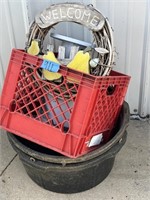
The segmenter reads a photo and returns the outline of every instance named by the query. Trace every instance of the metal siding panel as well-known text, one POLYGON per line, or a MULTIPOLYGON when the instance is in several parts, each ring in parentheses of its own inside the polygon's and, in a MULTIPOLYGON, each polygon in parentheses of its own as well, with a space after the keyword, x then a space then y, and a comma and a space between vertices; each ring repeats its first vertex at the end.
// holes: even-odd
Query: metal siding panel
POLYGON ((142 72, 143 72, 142 68, 143 68, 142 64, 142 60, 144 36, 145 13, 146 13, 146 4, 142 3, 136 3, 136 5, 132 4, 133 8, 132 13, 133 20, 131 32, 131 41, 130 52, 131 52, 129 56, 130 62, 129 67, 130 73, 132 77, 130 86, 129 95, 129 100, 131 108, 131 111, 134 112, 134 110, 138 110, 136 111, 139 112, 139 108, 140 92, 140 85, 143 84, 139 81, 141 81, 141 76, 143 76, 142 72), (139 12, 141 13, 140 18, 138 18, 139 14, 139 12))
POLYGON ((9 55, 10 57, 11 50, 15 45, 15 40, 14 36, 13 27, 11 21, 10 11, 8 2, 7 1, 5 2, 1 2, 1 14, 0 27, 4 27, 0 29, 1 32, 0 33, 1 34, 0 41, 0 59, 1 59, 0 63, 1 65, 0 76, 1 82, 0 80, 1 87, 2 89, 2 86, 6 72, 9 60, 9 55), (5 23, 5 27, 4 25, 5 23))
POLYGON ((142 65, 141 82, 140 100, 139 102, 139 111, 141 116, 145 116, 146 114, 150 113, 150 15, 149 10, 150 6, 150 2, 147 2, 147 7, 146 5, 147 11, 145 17, 145 24, 144 33, 145 31, 143 45, 142 61, 142 65))
POLYGON ((1 28, 1 32, 0 51, 0 57, 1 61, 0 63, 1 65, 0 76, 1 82, 0 80, 1 88, 2 88, 3 81, 6 73, 10 55, 11 53, 12 48, 24 48, 25 44, 25 29, 23 13, 22 6, 22 1, 13 1, 10 0, 6 1, 2 1, 1 4, 1 15, 0 26, 4 28, 1 28), (4 25, 5 23, 5 27, 4 25))
POLYGON ((25 25, 23 16, 22 3, 18 1, 13 1, 12 3, 12 0, 9 0, 10 12, 11 21, 13 29, 14 37, 15 41, 15 45, 12 46, 18 48, 24 48, 25 46, 26 36, 25 29, 25 25), (16 14, 16 10, 17 8, 17 12, 16 14))
POLYGON ((0 59, 0 93, 2 91, 2 87, 4 79, 4 74, 1 61, 1 57, 0 59))
MULTIPOLYGON (((83 0, 77 2, 88 4, 92 4, 104 15, 108 17, 112 26, 114 30, 115 43, 116 49, 119 53, 116 58, 116 63, 117 65, 113 68, 115 69, 128 74, 132 76, 127 96, 126 98, 130 105, 131 113, 139 114, 143 116, 150 114, 150 72, 150 35, 150 21, 146 20, 150 18, 148 8, 150 8, 150 4, 149 0, 135 1, 126 0, 122 2, 115 0, 105 0, 107 1, 99 0, 83 0), (138 112, 134 112, 136 108, 138 112)), ((21 15, 22 9, 26 7, 20 3, 19 8, 15 2, 10 0, 2 2, 1 13, 2 16, 5 21, 6 26, 1 29, 2 41, 0 45, 0 53, 1 63, 2 67, 0 73, 1 84, 5 74, 10 53, 12 48, 17 46, 18 48, 22 48, 24 45, 24 41, 25 39, 24 34, 27 29, 27 24, 24 25, 24 18, 29 18, 30 23, 36 14, 53 3, 57 2, 53 0, 47 0, 43 1, 39 0, 28 0, 28 17, 27 12, 21 15), (16 5, 18 9, 17 14, 15 14, 16 10, 16 5)), ((85 28, 79 28, 77 32, 75 25, 70 26, 66 24, 66 28, 64 30, 64 25, 62 24, 59 29, 64 34, 83 39, 86 41, 90 40, 90 36, 88 32, 85 28)), ((58 0, 57 3, 65 1, 58 0)))
POLYGON ((30 23, 29 22, 28 10, 28 6, 27 1, 29 0, 21 0, 22 13, 24 22, 25 34, 28 34, 29 26, 30 23))
POLYGON ((150 79, 148 74, 150 74, 148 65, 150 67, 149 60, 149 50, 146 52, 144 52, 144 48, 145 44, 150 44, 150 41, 145 41, 146 33, 145 25, 148 28, 148 24, 146 16, 148 17, 148 7, 150 10, 150 5, 148 0, 137 1, 133 1, 127 0, 122 2, 115 0, 108 0, 104 1, 98 0, 96 2, 96 6, 104 15, 108 17, 111 24, 114 30, 114 35, 116 50, 118 52, 116 56, 116 65, 114 69, 128 74, 132 76, 130 84, 126 98, 130 105, 130 109, 131 113, 135 114, 139 114, 144 116, 150 113, 150 96, 149 92, 150 84, 150 79), (146 67, 143 66, 143 60, 147 59, 146 64, 145 62, 146 67))

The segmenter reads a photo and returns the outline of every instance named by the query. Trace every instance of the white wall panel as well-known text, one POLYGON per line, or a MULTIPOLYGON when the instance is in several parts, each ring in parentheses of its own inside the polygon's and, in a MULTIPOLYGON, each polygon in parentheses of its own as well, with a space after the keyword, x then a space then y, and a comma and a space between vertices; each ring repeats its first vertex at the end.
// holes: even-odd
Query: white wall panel
POLYGON ((114 36, 117 55, 116 56, 116 64, 115 69, 121 72, 127 73, 132 77, 126 98, 130 105, 131 113, 138 113, 143 116, 149 113, 148 107, 150 100, 150 96, 147 89, 145 94, 146 98, 143 95, 143 91, 146 80, 147 88, 148 88, 150 83, 150 79, 148 76, 144 78, 144 74, 149 74, 147 69, 148 63, 144 63, 147 55, 148 58, 148 52, 145 51, 146 45, 150 43, 148 38, 146 37, 148 30, 149 25, 148 24, 149 13, 148 11, 149 5, 149 0, 142 0, 138 1, 126 0, 122 1, 112 0, 103 1, 97 0, 96 2, 96 6, 104 15, 108 17, 111 24, 114 30, 114 36), (143 97, 144 99, 142 103, 143 97))
MULTIPOLYGON (((128 74, 132 77, 131 80, 126 98, 130 105, 131 113, 138 114, 145 116, 150 113, 150 96, 149 92, 150 88, 149 67, 148 69, 149 61, 149 44, 150 44, 148 35, 149 26, 148 22, 148 18, 150 18, 148 9, 148 7, 150 11, 149 4, 149 0, 135 0, 137 1, 129 0, 92 0, 90 1, 77 1, 79 2, 83 2, 87 4, 92 4, 108 18, 114 30, 114 36, 116 51, 116 65, 114 69, 124 73, 128 74)), ((76 25, 73 25, 64 29, 64 24, 63 26, 59 25, 59 31, 63 30, 62 33, 67 35, 71 35, 72 37, 76 37, 80 39, 88 40, 89 33, 85 29, 77 28, 76 25)), ((50 3, 54 3, 65 2, 60 0, 58 1, 36 1, 36 7, 33 0, 29 2, 30 11, 29 16, 33 19, 34 15, 45 7, 50 3)), ((67 2, 72 2, 71 0, 67 2)))
POLYGON ((10 13, 10 9, 8 3, 9 2, 3 2, 3 0, 0 4, 1 4, 0 11, 1 15, 0 20, 0 27, 4 27, 0 29, 0 56, 2 68, 1 69, 1 80, 3 80, 6 72, 9 58, 11 51, 11 49, 15 46, 15 42, 13 29, 11 19, 10 13), (4 25, 5 23, 5 27, 4 25))
POLYGON ((24 48, 25 44, 25 21, 23 15, 22 1, 18 0, 2 0, 4 1, 0 1, 0 48, 0 79, 1 89, 2 87, 3 81, 5 76, 12 48, 24 48))
MULTIPOLYGON (((114 35, 116 51, 116 65, 114 69, 132 76, 126 99, 130 105, 131 113, 138 114, 145 116, 150 113, 150 1, 148 0, 101 0, 81 0, 76 1, 79 2, 88 4, 92 4, 108 18, 114 30, 114 35)), ((1 61, 0 63, 2 67, 0 71, 1 75, 1 83, 4 76, 10 52, 12 47, 24 48, 25 36, 26 31, 28 24, 28 18, 30 22, 31 22, 36 14, 41 11, 45 8, 54 3, 66 2, 64 0, 21 0, 23 1, 15 0, 10 0, 8 1, 1 1, 1 12, 0 12, 2 20, 1 20, 0 24, 3 29, 1 29, 0 56, 1 61)), ((67 22, 65 25, 61 25, 56 29, 61 33, 87 41, 91 40, 89 32, 85 28, 74 25, 70 26, 67 22)), ((67 2, 75 2, 75 1, 68 1, 67 2)))

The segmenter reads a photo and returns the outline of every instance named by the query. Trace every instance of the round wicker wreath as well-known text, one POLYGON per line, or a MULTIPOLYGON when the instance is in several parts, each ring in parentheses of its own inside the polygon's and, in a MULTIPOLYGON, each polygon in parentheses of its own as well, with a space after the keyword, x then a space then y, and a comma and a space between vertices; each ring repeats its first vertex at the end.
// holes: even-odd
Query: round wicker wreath
POLYGON ((76 3, 65 3, 61 4, 54 4, 52 5, 48 8, 35 17, 35 19, 31 25, 29 31, 28 37, 25 50, 26 48, 27 50, 33 40, 36 39, 40 40, 41 46, 42 47, 43 46, 43 42, 46 36, 51 29, 57 24, 63 21, 69 21, 80 24, 87 27, 91 32, 92 30, 93 38, 93 45, 95 45, 95 47, 100 47, 108 50, 108 54, 100 54, 99 52, 98 56, 100 61, 96 68, 92 69, 91 74, 97 76, 102 76, 109 75, 110 71, 111 71, 114 60, 113 40, 113 36, 112 29, 107 18, 106 18, 97 10, 90 4, 91 5, 87 5, 76 3))

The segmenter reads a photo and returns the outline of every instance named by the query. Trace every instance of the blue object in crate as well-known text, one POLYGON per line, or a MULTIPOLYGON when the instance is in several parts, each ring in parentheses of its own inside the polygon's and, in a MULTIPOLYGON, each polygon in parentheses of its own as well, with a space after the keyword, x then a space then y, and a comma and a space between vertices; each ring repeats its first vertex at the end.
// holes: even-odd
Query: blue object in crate
POLYGON ((47 60, 43 60, 43 62, 41 66, 40 67, 51 72, 58 72, 60 68, 60 65, 57 63, 47 60))

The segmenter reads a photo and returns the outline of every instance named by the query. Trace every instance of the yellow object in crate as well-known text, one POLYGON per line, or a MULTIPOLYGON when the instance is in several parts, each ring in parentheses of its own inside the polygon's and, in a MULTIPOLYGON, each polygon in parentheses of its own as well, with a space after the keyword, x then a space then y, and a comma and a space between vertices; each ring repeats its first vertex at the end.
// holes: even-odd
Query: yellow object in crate
POLYGON ((90 73, 89 66, 90 54, 87 52, 84 53, 84 51, 79 51, 75 56, 71 62, 66 66, 69 68, 73 69, 86 73, 90 74, 88 73, 90 73))
MULTIPOLYGON (((77 70, 84 73, 90 74, 89 66, 90 54, 87 52, 84 53, 84 51, 79 51, 75 56, 71 62, 67 65, 67 67, 72 69, 77 70)), ((79 81, 75 79, 68 77, 68 81, 70 82, 74 82, 78 83, 79 81)))
POLYGON ((31 55, 35 55, 35 56, 39 54, 40 50, 38 41, 37 40, 33 40, 31 43, 30 47, 28 48, 27 53, 29 53, 31 55))

